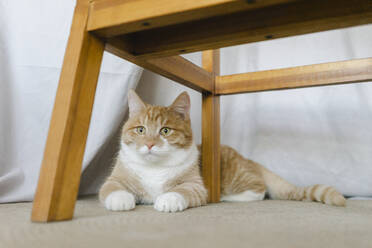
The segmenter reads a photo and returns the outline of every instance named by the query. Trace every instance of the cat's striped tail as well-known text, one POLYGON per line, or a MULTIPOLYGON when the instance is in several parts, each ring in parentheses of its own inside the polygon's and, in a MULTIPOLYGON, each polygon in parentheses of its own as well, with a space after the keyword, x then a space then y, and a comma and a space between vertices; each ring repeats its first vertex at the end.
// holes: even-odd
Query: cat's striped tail
POLYGON ((342 194, 338 192, 335 188, 329 186, 316 184, 312 186, 304 187, 298 187, 288 182, 279 176, 275 174, 267 169, 261 166, 262 174, 269 194, 271 198, 276 199, 286 200, 309 201, 315 201, 320 202, 331 205, 340 206, 345 206, 346 201, 342 194))

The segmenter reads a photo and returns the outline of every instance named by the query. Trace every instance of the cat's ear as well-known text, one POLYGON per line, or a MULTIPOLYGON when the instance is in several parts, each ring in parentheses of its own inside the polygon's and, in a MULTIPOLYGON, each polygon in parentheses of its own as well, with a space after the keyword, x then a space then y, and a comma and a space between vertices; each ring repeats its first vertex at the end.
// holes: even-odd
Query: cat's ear
POLYGON ((144 109, 146 108, 146 106, 145 104, 135 92, 134 90, 130 89, 128 95, 129 116, 130 117, 132 117, 140 112, 144 109))
POLYGON ((188 119, 189 118, 190 106, 190 98, 187 92, 185 91, 178 96, 170 106, 173 110, 181 114, 184 118, 184 119, 188 119))

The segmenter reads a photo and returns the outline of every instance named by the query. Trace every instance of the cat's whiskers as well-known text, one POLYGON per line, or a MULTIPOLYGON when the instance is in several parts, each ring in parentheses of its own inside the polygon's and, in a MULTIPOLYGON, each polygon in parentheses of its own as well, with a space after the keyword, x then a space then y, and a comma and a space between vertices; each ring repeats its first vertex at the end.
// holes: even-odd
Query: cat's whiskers
MULTIPOLYGON (((127 162, 149 167, 153 167, 157 168, 162 167, 176 167, 181 165, 186 161, 197 161, 198 157, 198 153, 196 145, 192 144, 188 149, 182 149, 173 147, 165 148, 155 151, 143 153, 146 149, 144 148, 137 149, 134 144, 127 144, 121 141, 121 147, 119 155, 121 157, 127 162)), ((146 147, 147 151, 149 149, 146 147)), ((154 148, 150 149, 153 150, 154 148)))

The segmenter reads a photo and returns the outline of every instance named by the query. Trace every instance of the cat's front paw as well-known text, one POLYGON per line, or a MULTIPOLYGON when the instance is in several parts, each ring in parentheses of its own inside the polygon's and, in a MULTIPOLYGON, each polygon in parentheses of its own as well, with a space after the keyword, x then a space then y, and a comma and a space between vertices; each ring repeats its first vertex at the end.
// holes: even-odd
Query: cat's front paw
POLYGON ((156 210, 164 212, 173 212, 182 211, 187 208, 187 203, 185 199, 181 194, 174 192, 168 192, 158 196, 155 202, 154 207, 156 210))
POLYGON ((130 193, 126 191, 122 190, 118 191, 115 191, 109 194, 106 199, 105 201, 105 205, 106 209, 113 211, 119 211, 130 210, 135 208, 135 197, 130 193))

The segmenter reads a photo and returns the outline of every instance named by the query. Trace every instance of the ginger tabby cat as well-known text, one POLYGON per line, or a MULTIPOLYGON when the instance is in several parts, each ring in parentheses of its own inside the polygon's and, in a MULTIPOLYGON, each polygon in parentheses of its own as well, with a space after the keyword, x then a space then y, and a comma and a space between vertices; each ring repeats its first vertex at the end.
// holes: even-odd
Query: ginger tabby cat
MULTIPOLYGON (((190 99, 186 91, 179 95, 169 107, 154 106, 144 103, 132 89, 128 96, 129 108, 129 120, 123 125, 121 140, 121 148, 112 172, 100 189, 99 196, 100 200, 108 210, 121 211, 134 209, 136 204, 154 204, 154 208, 159 211, 168 212, 182 211, 187 208, 200 206, 207 204, 207 191, 204 186, 200 173, 200 165, 199 148, 194 144, 189 115, 190 105, 190 99)), ((345 206, 345 198, 333 187, 322 185, 317 185, 306 187, 296 187, 257 163, 243 157, 231 147, 221 146, 221 201, 234 201, 245 202, 259 200, 263 200, 266 193, 273 199, 317 201, 336 206, 345 206)))

